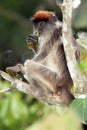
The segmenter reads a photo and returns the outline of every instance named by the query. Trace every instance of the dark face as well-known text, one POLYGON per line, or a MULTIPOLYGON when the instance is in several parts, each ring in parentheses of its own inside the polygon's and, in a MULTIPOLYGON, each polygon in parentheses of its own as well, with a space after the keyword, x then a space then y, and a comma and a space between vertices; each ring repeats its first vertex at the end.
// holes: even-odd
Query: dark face
POLYGON ((44 29, 45 29, 46 23, 45 21, 39 21, 41 22, 34 23, 34 35, 39 36, 43 33, 44 29))

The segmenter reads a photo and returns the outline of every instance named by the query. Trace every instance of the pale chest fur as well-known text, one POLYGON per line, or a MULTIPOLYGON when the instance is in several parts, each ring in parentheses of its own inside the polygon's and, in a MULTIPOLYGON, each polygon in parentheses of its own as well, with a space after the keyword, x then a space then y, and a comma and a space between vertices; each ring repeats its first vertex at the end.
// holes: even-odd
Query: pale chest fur
POLYGON ((64 62, 62 61, 64 58, 63 58, 63 55, 61 55, 61 51, 60 48, 58 49, 58 45, 57 44, 59 43, 57 42, 55 45, 53 45, 53 47, 50 50, 47 56, 44 58, 44 60, 42 61, 42 64, 46 65, 48 68, 54 72, 58 73, 59 76, 61 76, 62 73, 63 73, 64 70, 63 70, 64 69, 64 64, 62 64, 64 62), (61 57, 62 56, 62 57, 61 57))
POLYGON ((55 71, 59 68, 57 68, 55 55, 51 53, 51 54, 48 55, 45 59, 43 63, 44 64, 51 70, 54 72, 57 72, 55 71))

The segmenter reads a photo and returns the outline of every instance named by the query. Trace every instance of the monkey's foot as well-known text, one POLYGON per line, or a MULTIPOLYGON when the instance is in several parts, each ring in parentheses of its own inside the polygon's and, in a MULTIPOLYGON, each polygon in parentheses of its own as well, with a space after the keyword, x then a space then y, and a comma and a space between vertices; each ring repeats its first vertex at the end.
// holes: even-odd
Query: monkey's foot
POLYGON ((17 73, 22 73, 23 74, 24 73, 23 66, 22 64, 17 64, 17 65, 12 67, 8 67, 6 68, 6 72, 10 75, 14 77, 15 75, 16 77, 17 73))

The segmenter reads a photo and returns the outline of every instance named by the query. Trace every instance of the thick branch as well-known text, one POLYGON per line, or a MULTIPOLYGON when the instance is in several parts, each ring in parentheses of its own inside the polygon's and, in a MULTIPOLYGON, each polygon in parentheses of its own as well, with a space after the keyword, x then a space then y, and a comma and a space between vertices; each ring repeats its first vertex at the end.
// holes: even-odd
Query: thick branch
POLYGON ((74 84, 75 90, 75 95, 79 95, 78 96, 84 93, 85 94, 87 94, 87 79, 80 71, 78 67, 78 66, 75 56, 75 52, 76 50, 74 46, 73 48, 72 39, 72 31, 71 27, 72 21, 72 1, 74 0, 64 0, 63 4, 61 6, 62 11, 63 15, 63 19, 62 32, 62 37, 64 48, 64 52, 65 50, 66 57, 68 68, 74 84))

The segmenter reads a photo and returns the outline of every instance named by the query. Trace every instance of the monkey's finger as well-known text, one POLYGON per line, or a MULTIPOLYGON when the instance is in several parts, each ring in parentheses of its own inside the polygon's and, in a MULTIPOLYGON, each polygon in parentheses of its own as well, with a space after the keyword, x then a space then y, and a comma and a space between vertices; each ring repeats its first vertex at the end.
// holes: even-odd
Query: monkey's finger
POLYGON ((6 67, 6 72, 11 76, 13 77, 17 74, 9 67, 7 69, 6 67))
POLYGON ((27 44, 28 42, 37 43, 38 39, 37 40, 36 36, 28 36, 28 38, 26 40, 27 44))
POLYGON ((29 35, 28 37, 32 38, 37 40, 39 38, 35 35, 29 35))
POLYGON ((31 37, 28 37, 26 40, 27 44, 29 42, 31 42, 35 44, 37 43, 37 40, 31 37))

